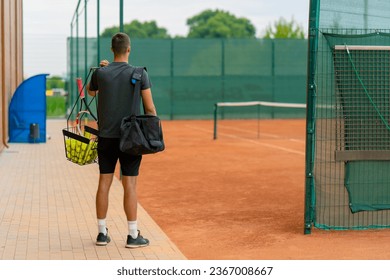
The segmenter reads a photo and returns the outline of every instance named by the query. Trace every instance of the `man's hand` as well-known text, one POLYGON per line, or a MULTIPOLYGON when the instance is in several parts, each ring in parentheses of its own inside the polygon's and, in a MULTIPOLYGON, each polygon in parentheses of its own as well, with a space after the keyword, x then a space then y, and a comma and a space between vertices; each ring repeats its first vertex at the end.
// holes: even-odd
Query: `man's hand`
POLYGON ((110 63, 106 60, 102 60, 100 63, 100 67, 104 67, 108 65, 110 63))

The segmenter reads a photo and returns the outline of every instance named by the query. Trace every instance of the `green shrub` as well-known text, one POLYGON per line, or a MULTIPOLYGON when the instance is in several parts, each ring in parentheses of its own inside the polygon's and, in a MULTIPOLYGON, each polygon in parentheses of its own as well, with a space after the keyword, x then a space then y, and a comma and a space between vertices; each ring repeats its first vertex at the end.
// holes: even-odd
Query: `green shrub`
POLYGON ((46 104, 47 112, 47 117, 64 117, 66 112, 65 107, 66 101, 66 97, 64 96, 48 96, 46 97, 47 105, 46 104))

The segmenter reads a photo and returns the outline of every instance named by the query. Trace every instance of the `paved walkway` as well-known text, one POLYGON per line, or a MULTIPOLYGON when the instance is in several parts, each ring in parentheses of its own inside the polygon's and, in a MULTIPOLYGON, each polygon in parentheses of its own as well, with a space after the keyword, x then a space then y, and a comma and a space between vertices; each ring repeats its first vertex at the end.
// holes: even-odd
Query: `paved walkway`
POLYGON ((47 134, 51 136, 47 143, 35 144, 10 144, 10 149, 4 149, 0 154, 0 259, 7 260, 48 260, 53 259, 58 260, 67 259, 84 260, 88 259, 118 260, 127 259, 148 260, 169 259, 167 260, 185 259, 185 257, 139 204, 139 227, 143 236, 147 237, 151 243, 150 247, 135 249, 129 249, 125 248, 127 225, 123 209, 122 196, 123 191, 120 181, 115 178, 111 189, 109 210, 107 220, 110 235, 112 239, 111 243, 105 247, 99 247, 94 244, 97 233, 95 209, 95 196, 98 178, 98 166, 94 164, 83 166, 79 166, 70 162, 65 159, 62 129, 67 123, 63 120, 48 120, 47 125, 47 134))

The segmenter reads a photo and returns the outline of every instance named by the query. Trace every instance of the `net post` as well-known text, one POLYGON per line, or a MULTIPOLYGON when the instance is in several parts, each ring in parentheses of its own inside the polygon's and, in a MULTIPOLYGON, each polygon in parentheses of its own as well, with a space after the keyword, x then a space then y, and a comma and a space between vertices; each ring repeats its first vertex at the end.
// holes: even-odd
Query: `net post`
POLYGON ((261 138, 260 137, 260 110, 261 104, 260 102, 257 106, 257 139, 261 138))
POLYGON ((217 111, 218 105, 216 102, 214 105, 214 134, 213 139, 216 140, 217 138, 217 111))
POLYGON ((319 0, 310 0, 309 25, 308 56, 307 91, 306 112, 306 141, 305 164, 305 199, 304 222, 304 234, 310 234, 312 225, 315 208, 314 191, 314 181, 313 170, 315 151, 315 97, 316 93, 315 80, 316 60, 318 44, 319 9, 319 0))

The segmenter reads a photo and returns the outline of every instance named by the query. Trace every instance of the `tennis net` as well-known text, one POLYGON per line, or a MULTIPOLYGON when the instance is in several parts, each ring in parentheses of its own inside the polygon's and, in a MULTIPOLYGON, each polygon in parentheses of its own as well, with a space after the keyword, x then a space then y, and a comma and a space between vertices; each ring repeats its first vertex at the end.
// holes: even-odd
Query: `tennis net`
POLYGON ((238 120, 242 124, 245 122, 247 124, 245 130, 236 128, 236 131, 241 133, 247 132, 260 138, 260 119, 281 119, 304 118, 306 111, 306 104, 300 103, 286 103, 262 101, 249 101, 247 102, 219 102, 214 104, 214 139, 217 139, 218 135, 218 127, 220 122, 224 120, 238 120))

